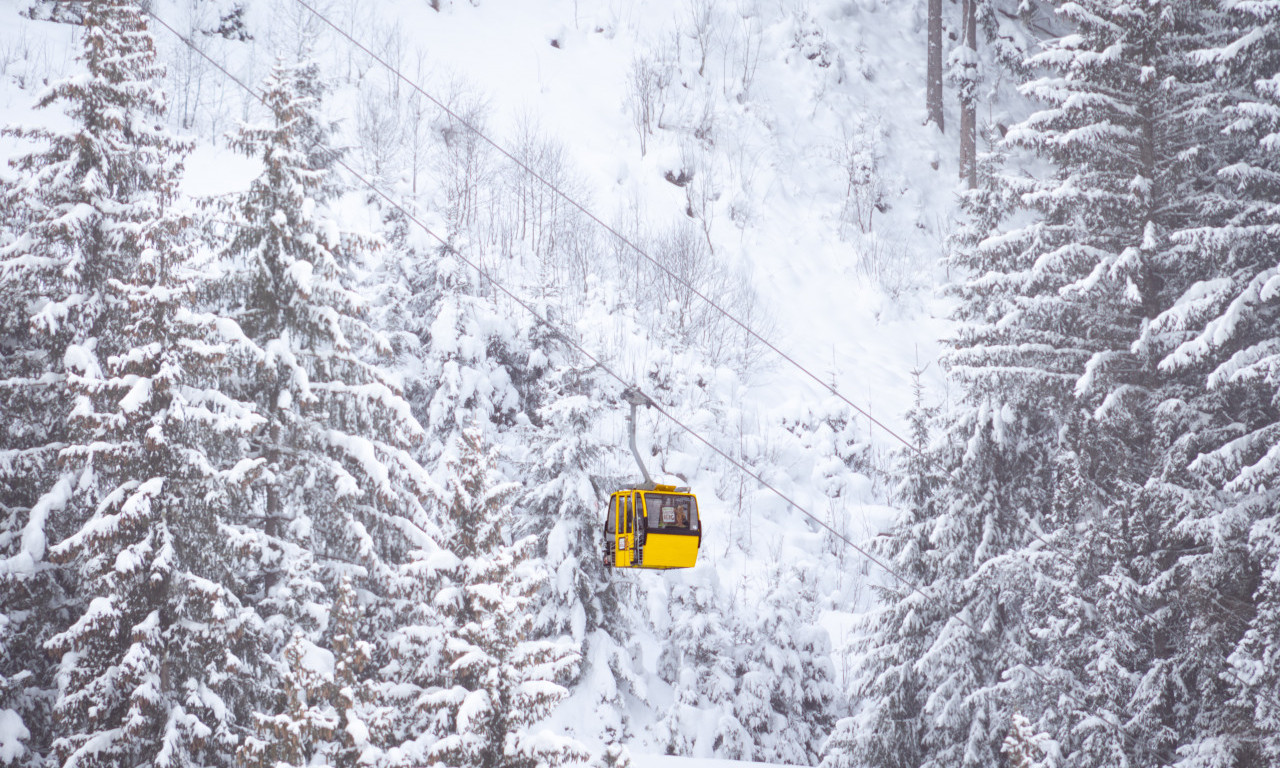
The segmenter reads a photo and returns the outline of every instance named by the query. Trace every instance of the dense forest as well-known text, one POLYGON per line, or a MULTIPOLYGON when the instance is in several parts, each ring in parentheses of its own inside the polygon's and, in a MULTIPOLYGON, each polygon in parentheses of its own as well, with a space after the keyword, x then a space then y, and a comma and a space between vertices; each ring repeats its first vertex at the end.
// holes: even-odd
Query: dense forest
MULTIPOLYGON (((9 46, 0 51, 5 87, 25 104, 5 129, 0 218, 0 764, 17 768, 127 766, 625 767, 634 751, 840 768, 1155 766, 1249 768, 1280 762, 1280 0, 1133 0, 763 3, 671 2, 675 34, 635 47, 617 111, 630 132, 624 150, 648 164, 678 215, 665 219, 636 204, 601 222, 573 151, 526 113, 504 129, 478 88, 455 79, 434 84, 399 38, 385 37, 373 60, 334 54, 323 24, 356 28, 354 9, 205 1, 139 7, 125 0, 41 0, 0 8, 25 30, 75 30, 65 70, 48 77, 9 46), (838 369, 822 396, 764 411, 750 394, 777 365, 769 303, 743 242, 769 222, 787 149, 786 83, 808 83, 812 125, 843 130, 819 160, 792 163, 798 176, 833 173, 796 207, 816 208, 884 305, 908 314, 935 289, 952 316, 934 375, 917 366, 913 405, 895 434, 845 397, 838 369), (673 420, 646 420, 642 447, 662 476, 696 482, 715 529, 692 572, 619 575, 602 560, 602 501, 635 474, 619 431, 623 386, 637 385, 673 420), (891 75, 872 38, 910 41, 918 82, 891 75), (246 162, 244 183, 211 193, 210 147, 246 162), (869 116, 858 89, 919 104, 909 117, 869 116), (857 532, 857 512, 873 497, 894 510, 857 532), (905 151, 921 135, 945 155, 905 151), (763 145, 778 153, 764 184, 763 145)), ((626 36, 622 16, 550 36, 555 50, 626 36)), ((424 18, 464 18, 483 4, 428 0, 424 18)))
POLYGON ((829 749, 842 765, 996 765, 1004 757, 1016 765, 1261 766, 1280 761, 1277 637, 1279 423, 1277 204, 1276 141, 1280 134, 1278 5, 1267 3, 1167 2, 1072 2, 1057 8, 1064 31, 1024 61, 1022 86, 1035 110, 993 142, 963 203, 967 221, 951 258, 964 279, 947 288, 959 298, 958 327, 944 361, 964 394, 948 415, 916 415, 921 455, 908 457, 903 516, 881 544, 909 583, 887 583, 871 626, 861 716, 843 722, 829 749))

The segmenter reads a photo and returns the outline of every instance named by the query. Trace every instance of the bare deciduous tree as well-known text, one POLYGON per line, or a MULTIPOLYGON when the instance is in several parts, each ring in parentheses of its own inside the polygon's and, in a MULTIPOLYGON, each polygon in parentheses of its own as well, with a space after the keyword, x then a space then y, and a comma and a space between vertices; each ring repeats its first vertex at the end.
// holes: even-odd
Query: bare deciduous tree
POLYGON ((399 102, 380 88, 367 86, 362 91, 357 105, 356 128, 358 138, 357 149, 363 166, 370 175, 381 181, 386 180, 388 172, 396 166, 397 156, 404 145, 399 110, 399 102))
POLYGON ((845 199, 842 211, 842 231, 851 225, 864 234, 872 230, 874 214, 885 207, 885 187, 879 170, 884 132, 879 120, 858 120, 835 151, 845 177, 845 199))
POLYGON ((632 122, 638 133, 642 158, 647 153, 648 137, 653 134, 653 128, 657 118, 662 89, 666 86, 659 65, 650 55, 637 55, 632 62, 628 80, 629 107, 632 117, 632 122))
POLYGON ((594 262, 595 235, 590 223, 578 208, 567 202, 553 187, 579 203, 589 205, 587 184, 570 168, 564 144, 544 134, 533 117, 526 114, 519 119, 512 147, 513 153, 533 174, 511 164, 504 173, 500 196, 495 205, 496 219, 493 233, 509 256, 530 254, 536 259, 542 288, 581 283, 585 291, 587 274, 592 271, 594 262))
POLYGON ((856 273, 881 289, 887 297, 896 300, 921 285, 922 275, 919 253, 914 242, 902 239, 885 239, 874 233, 857 236, 853 244, 857 250, 856 263, 856 273))
MULTIPOLYGON (((430 115, 437 111, 436 107, 428 102, 418 91, 414 90, 409 92, 405 107, 403 125, 406 160, 410 177, 412 194, 416 196, 419 191, 419 183, 428 166, 430 143, 430 115)), ((413 82, 424 83, 426 75, 425 69, 426 53, 420 49, 415 52, 413 82)))
POLYGON ((691 18, 690 36, 694 39, 700 58, 698 74, 701 78, 705 74, 706 62, 712 47, 716 33, 714 13, 715 3, 711 0, 687 0, 691 18))
POLYGON ((433 129, 439 148, 435 164, 446 198, 446 217, 451 233, 463 232, 476 233, 482 192, 493 188, 494 168, 491 149, 470 126, 484 131, 489 110, 488 102, 478 89, 460 77, 454 77, 446 87, 443 101, 460 119, 456 120, 444 114, 435 121, 433 129))
POLYGON ((737 61, 738 79, 741 89, 737 97, 739 103, 745 102, 749 97, 759 64, 763 39, 763 32, 759 17, 743 14, 740 18, 737 61))
POLYGON ((702 232, 709 251, 714 252, 711 230, 715 217, 715 205, 720 196, 719 188, 715 180, 715 175, 708 159, 696 146, 687 142, 682 144, 681 151, 682 168, 689 178, 683 188, 686 196, 686 214, 698 224, 702 232))
POLYGON ((723 264, 708 247, 702 234, 691 222, 683 221, 647 240, 646 250, 659 266, 643 261, 637 262, 639 275, 634 296, 642 318, 652 320, 651 331, 674 336, 680 343, 700 349, 704 360, 713 365, 726 365, 744 375, 760 364, 765 348, 741 326, 726 317, 723 309, 760 335, 767 337, 772 331, 771 321, 763 310, 747 277, 723 264), (710 306, 709 297, 720 309, 710 306))

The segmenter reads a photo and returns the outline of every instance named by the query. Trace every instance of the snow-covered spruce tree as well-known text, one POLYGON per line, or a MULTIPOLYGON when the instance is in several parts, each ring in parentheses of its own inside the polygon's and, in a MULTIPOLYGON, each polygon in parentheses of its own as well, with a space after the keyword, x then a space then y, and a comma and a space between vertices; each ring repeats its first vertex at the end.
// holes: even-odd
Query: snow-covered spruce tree
POLYGON ((403 284, 397 288, 397 300, 403 308, 394 322, 410 342, 405 350, 407 395, 415 416, 428 432, 419 453, 420 460, 436 474, 445 473, 442 457, 464 429, 475 426, 494 431, 514 425, 525 408, 522 399, 523 368, 530 355, 518 328, 482 292, 483 279, 450 248, 426 251, 408 247, 403 258, 403 284))
MULTIPOLYGON (((16 176, 3 188, 3 229, 10 234, 0 252, 0 398, 4 405, 0 428, 0 615, 6 616, 0 667, 0 709, 34 724, 51 722, 52 662, 40 647, 51 635, 71 622, 73 607, 55 567, 46 559, 47 547, 73 532, 79 523, 65 510, 79 467, 58 462, 69 437, 68 419, 72 403, 67 390, 65 354, 71 346, 93 346, 100 334, 108 280, 129 276, 138 257, 136 245, 140 224, 151 212, 133 205, 154 185, 156 175, 173 172, 163 160, 169 137, 152 129, 164 102, 152 82, 159 72, 152 44, 134 10, 118 3, 98 2, 87 23, 80 58, 85 70, 53 84, 40 95, 37 108, 62 107, 71 122, 62 130, 5 128, 5 134, 40 147, 11 161, 16 176)), ((12 746, 15 761, 39 760, 47 751, 51 728, 26 728, 25 747, 12 746)))
POLYGON ((859 677, 848 693, 855 715, 839 721, 823 752, 823 768, 851 768, 858 765, 879 768, 909 768, 921 764, 926 723, 922 693, 922 676, 916 665, 934 639, 944 617, 925 591, 935 578, 938 554, 932 542, 932 529, 939 515, 939 491, 946 480, 940 470, 944 463, 944 453, 930 445, 930 424, 937 419, 938 409, 926 406, 919 370, 913 373, 914 405, 908 416, 912 446, 899 455, 900 482, 896 494, 902 511, 890 530, 872 542, 873 552, 891 566, 904 582, 893 576, 874 586, 878 604, 864 616, 859 651, 864 654, 859 677))
POLYGON ((581 659, 569 643, 528 638, 534 617, 531 604, 548 575, 542 562, 532 556, 536 541, 531 537, 510 541, 511 515, 509 499, 516 489, 514 484, 496 482, 493 455, 484 449, 482 429, 470 428, 450 446, 445 502, 454 525, 453 550, 461 558, 452 587, 440 591, 437 598, 453 622, 445 651, 449 688, 437 698, 448 714, 448 732, 429 748, 430 761, 477 768, 531 768, 585 762, 589 756, 584 746, 572 739, 529 729, 568 693, 562 684, 574 675, 581 659))
POLYGON ((330 610, 326 642, 322 645, 313 644, 297 629, 283 652, 280 678, 285 707, 270 715, 258 714, 253 725, 258 735, 246 737, 236 756, 241 765, 268 768, 322 764, 339 768, 351 768, 370 764, 370 758, 380 754, 375 743, 385 740, 380 732, 390 714, 375 701, 379 687, 365 673, 375 645, 359 638, 361 605, 351 577, 344 575, 337 589, 335 601, 330 610))
POLYGON ((1187 472, 1211 409, 1198 402, 1196 375, 1171 376, 1158 363, 1180 332, 1159 320, 1178 295, 1216 269, 1184 233, 1223 224, 1233 204, 1215 173, 1233 151, 1222 108, 1229 95, 1194 58, 1220 32, 1219 13, 1212 2, 1096 3, 1063 6, 1079 33, 1052 44, 1031 62, 1052 72, 1026 89, 1049 107, 1009 133, 1013 144, 1033 149, 1057 168, 1027 196, 1043 222, 1064 237, 1061 246, 1049 237, 1031 251, 1039 265, 1027 275, 1057 292, 1042 302, 1058 329, 1070 328, 1071 346, 1090 355, 1074 381, 1069 407, 1061 416, 1053 514, 1046 526, 1062 531, 1057 551, 1068 559, 1054 564, 1062 610, 1044 619, 1053 630, 1052 664, 1077 685, 1076 712, 1057 724, 1040 723, 1079 764, 1162 763, 1216 719, 1225 697, 1220 664, 1231 645, 1219 616, 1193 630, 1215 608, 1181 585, 1187 564, 1180 556, 1197 546, 1186 524, 1209 514, 1215 502, 1209 486, 1187 472), (1184 706, 1184 685, 1197 690, 1196 706, 1184 706))
MULTIPOLYGON (((67 419, 48 433, 60 440, 58 474, 34 473, 44 483, 23 535, 24 570, 23 587, 3 595, 47 599, 49 605, 29 605, 45 626, 22 637, 45 640, 45 650, 59 662, 55 717, 46 712, 33 730, 50 759, 84 765, 151 765, 170 759, 218 766, 235 742, 237 688, 253 676, 240 665, 255 658, 252 618, 229 588, 234 560, 219 529, 218 511, 234 493, 235 438, 253 425, 236 404, 217 394, 227 350, 214 317, 193 313, 185 222, 169 212, 186 147, 161 128, 164 100, 158 86, 161 69, 139 8, 124 2, 92 2, 86 11, 85 60, 88 72, 51 88, 41 104, 67 103, 74 127, 65 133, 35 132, 23 134, 47 143, 47 150, 23 157, 14 208, 29 233, 4 254, 21 303, 32 315, 22 357, 29 364, 43 356, 44 373, 29 380, 68 400, 69 412, 43 414, 67 419), (53 537, 48 559, 61 563, 73 604, 30 587, 49 569, 41 564, 45 542, 53 537)), ((37 679, 43 666, 17 642, 5 659, 30 663, 37 679)))
MULTIPOLYGON (((1071 369, 1083 366, 1083 354, 1071 358, 1069 342, 1055 335, 1058 326, 1035 313, 1037 285, 1019 277, 1035 261, 1021 249, 1036 238, 1024 233, 1023 244, 988 238, 1020 200, 1019 179, 1003 179, 999 155, 979 157, 979 186, 963 198, 968 222, 954 246, 952 258, 962 274, 975 276, 950 288, 961 301, 956 313, 958 330, 943 361, 964 396, 935 424, 945 436, 926 450, 928 467, 915 467, 905 515, 877 549, 895 560, 915 586, 893 582, 880 594, 886 604, 870 615, 866 646, 876 650, 858 689, 872 696, 856 718, 842 723, 826 752, 833 766, 865 759, 876 765, 969 765, 998 763, 1000 746, 1008 727, 1007 675, 1026 676, 1029 617, 1025 591, 1030 564, 1018 555, 1032 538, 1028 527, 1042 516, 1052 496, 1051 470, 1058 416, 1070 396, 1071 369), (894 725, 884 737, 859 730, 886 718, 894 725)), ((916 414, 917 438, 926 423, 916 414)))
POLYGON ((1136 341, 1169 301, 1193 256, 1172 236, 1222 207, 1211 171, 1221 125, 1214 88, 1189 63, 1189 54, 1207 40, 1209 5, 1200 3, 1120 3, 1103 1, 1063 4, 1063 15, 1078 28, 1032 61, 1051 73, 1024 88, 1047 106, 1008 132, 1009 147, 1031 150, 1051 162, 1051 172, 1029 180, 1009 178, 1010 188, 1019 194, 1015 216, 1033 222, 1007 230, 998 220, 988 238, 962 250, 957 261, 974 277, 958 289, 963 325, 949 357, 952 375, 968 390, 951 432, 966 441, 932 540, 941 552, 936 594, 968 621, 948 627, 924 656, 931 679, 926 708, 934 729, 926 750, 948 763, 995 761, 1012 711, 1022 710, 1081 764, 1167 761, 1172 737, 1196 717, 1174 703, 1178 676, 1197 676, 1195 668, 1168 661, 1167 649, 1185 647, 1169 554, 1185 544, 1175 521, 1191 512, 1158 472, 1177 424, 1162 422, 1179 382, 1164 381, 1155 369, 1158 358, 1136 341), (1060 532, 1044 548, 1029 531, 1038 528, 1060 532), (1053 685, 1016 670, 1035 662, 1053 685), (1211 137, 1197 149, 1201 129, 1211 137), (1009 654, 993 665, 995 652, 1009 654))
MULTIPOLYGON (((249 587, 279 650, 300 630, 307 642, 319 645, 341 576, 350 574, 357 592, 373 600, 364 619, 376 637, 391 631, 403 617, 398 612, 411 589, 410 558, 439 550, 422 500, 438 489, 412 453, 424 435, 394 377, 374 362, 388 350, 384 337, 368 325, 366 303, 348 287, 345 268, 368 242, 341 234, 325 212, 328 171, 314 167, 314 157, 325 154, 312 145, 321 105, 314 100, 316 68, 279 62, 264 85, 264 102, 271 112, 264 124, 244 125, 229 139, 233 147, 263 162, 263 173, 227 208, 237 227, 222 254, 227 268, 219 296, 253 348, 242 375, 229 383, 262 420, 247 445, 249 496, 237 522, 245 537, 262 549, 259 569, 249 587)), ((282 695, 261 701, 257 711, 269 719, 292 706, 282 695)))
POLYGON ((590 434, 601 414, 603 397, 589 373, 564 364, 548 374, 543 394, 547 404, 537 411, 540 424, 526 429, 534 446, 529 469, 529 487, 518 500, 520 532, 532 534, 541 538, 539 555, 554 576, 549 585, 549 597, 535 623, 535 631, 544 636, 567 635, 580 647, 588 634, 603 625, 606 611, 617 608, 604 602, 615 598, 608 590, 607 571, 599 554, 599 502, 589 471, 599 460, 602 448, 590 434))
POLYGON ((1203 674, 1218 672, 1229 688, 1202 684, 1196 694, 1208 699, 1187 752, 1204 765, 1274 763, 1280 759, 1280 675, 1276 672, 1280 653, 1280 529, 1276 478, 1280 475, 1280 297, 1280 243, 1276 147, 1280 132, 1280 3, 1225 4, 1224 38, 1196 53, 1195 59, 1232 101, 1224 113, 1234 143, 1217 164, 1229 200, 1220 217, 1178 235, 1195 253, 1201 268, 1190 275, 1177 302, 1155 321, 1148 335, 1154 354, 1163 354, 1159 369, 1170 376, 1204 383, 1180 408, 1196 421, 1179 442, 1179 463, 1218 493, 1195 514, 1181 517, 1179 532, 1190 541, 1178 560, 1189 588, 1190 631, 1207 666, 1203 674), (1230 653, 1229 670, 1220 670, 1217 663, 1223 652, 1230 653))
POLYGON ((281 582, 291 551, 314 558, 311 577, 331 595, 344 569, 366 570, 357 587, 385 587, 411 548, 430 544, 422 501, 435 487, 409 450, 423 435, 393 377, 371 361, 387 351, 385 339, 365 322, 366 303, 345 285, 346 272, 340 264, 369 242, 341 234, 324 211, 327 171, 311 169, 311 133, 320 105, 313 99, 315 67, 279 62, 264 85, 264 101, 272 113, 266 124, 242 126, 229 141, 235 149, 263 161, 264 171, 229 208, 237 227, 223 254, 229 270, 223 285, 223 299, 256 349, 249 375, 238 383, 264 420, 251 443, 255 508, 245 521, 260 525, 281 553, 272 573, 267 574, 263 613, 288 612, 296 599, 281 582))
MULTIPOLYGON (((379 304, 397 360, 396 370, 405 382, 412 411, 427 432, 414 453, 438 480, 452 476, 453 446, 472 425, 490 442, 517 423, 532 428, 521 412, 524 397, 517 383, 533 389, 547 356, 524 345, 520 330, 482 294, 471 270, 452 249, 422 249, 401 211, 388 214, 390 250, 377 288, 379 304), (526 361, 532 375, 522 373, 526 361)), ((386 759, 430 763, 433 743, 456 729, 448 706, 450 682, 446 650, 453 622, 435 598, 458 568, 457 556, 448 549, 426 545, 413 552, 401 571, 402 577, 389 602, 396 612, 395 627, 375 653, 384 703, 392 704, 386 759)), ((446 503, 429 504, 429 532, 436 541, 445 542, 456 535, 456 525, 446 503)), ((515 535, 529 531, 512 522, 515 535)))
POLYGON ((68 509, 87 512, 85 526, 50 550, 51 557, 65 564, 78 580, 77 594, 87 607, 73 624, 46 644, 61 657, 57 708, 60 737, 53 745, 56 759, 83 765, 164 765, 170 762, 229 766, 247 714, 266 644, 259 618, 240 598, 243 573, 252 571, 228 526, 227 510, 243 500, 240 443, 259 422, 248 406, 224 396, 218 388, 233 373, 225 362, 235 357, 236 340, 224 338, 225 321, 190 311, 195 286, 180 277, 187 235, 180 220, 160 220, 143 238, 149 245, 135 267, 138 283, 112 282, 110 289, 120 313, 107 323, 118 351, 69 378, 75 402, 72 439, 63 456, 85 467, 68 509))
POLYGON ((1012 728, 1002 747, 1008 768, 1051 768, 1058 764, 1055 758, 1059 756, 1052 750, 1052 743, 1046 734, 1034 732, 1028 720, 1020 714, 1015 714, 1012 719, 1012 728))
MULTIPOLYGON (((460 562, 449 549, 430 545, 411 550, 400 570, 401 577, 387 598, 393 626, 376 645, 371 666, 377 669, 378 702, 391 708, 382 741, 387 752, 379 761, 391 764, 428 764, 430 746, 450 728, 449 717, 439 698, 447 682, 445 652, 451 622, 434 599, 460 562)), ((408 382, 407 391, 413 410, 424 419, 426 413, 417 396, 433 383, 421 372, 427 363, 419 334, 423 335, 438 296, 435 281, 418 269, 432 257, 421 257, 407 244, 407 223, 398 212, 390 215, 389 257, 384 259, 385 271, 379 280, 377 301, 397 359, 395 370, 408 382)), ((438 504, 430 504, 429 531, 434 541, 444 542, 450 522, 438 504)), ((427 453, 425 440, 416 448, 420 456, 427 453)))
POLYGON ((350 576, 344 576, 339 585, 326 630, 326 644, 334 655, 333 686, 329 697, 338 719, 329 763, 336 768, 354 768, 359 765, 368 765, 378 745, 385 744, 394 718, 394 704, 381 699, 382 690, 374 677, 370 666, 376 644, 361 638, 366 636, 380 640, 379 634, 385 630, 377 622, 366 622, 364 606, 350 576))
POLYGON ((806 595, 805 573, 794 566, 774 565, 767 570, 758 591, 765 596, 754 611, 753 622, 741 632, 737 644, 738 688, 733 707, 733 715, 753 741, 752 758, 760 762, 800 765, 817 765, 823 744, 832 731, 837 693, 831 656, 831 642, 826 630, 815 624, 816 612, 803 609, 814 604, 811 595, 806 595))
POLYGON ((926 591, 912 618, 912 629, 928 641, 914 667, 919 673, 920 694, 926 725, 922 734, 923 766, 996 764, 1007 725, 1010 678, 1025 684, 1023 664, 1035 663, 1027 621, 1033 609, 1026 585, 1033 582, 1034 564, 1018 554, 1028 535, 1026 529, 1048 492, 1044 484, 1045 445, 1035 448, 1036 437, 1043 441, 1043 416, 1024 404, 1023 419, 1015 419, 1011 403, 996 407, 978 402, 953 427, 967 443, 947 486, 941 491, 929 541, 937 556, 930 559, 936 575, 926 591))
POLYGON ((424 550, 411 552, 410 561, 401 568, 402 579, 387 599, 392 608, 394 630, 386 631, 375 645, 370 667, 376 670, 370 700, 379 707, 377 729, 373 741, 382 751, 376 764, 403 765, 428 764, 429 750, 436 740, 450 731, 451 723, 445 703, 449 698, 446 653, 451 626, 443 606, 436 603, 435 599, 460 561, 447 549, 424 550))
POLYGON ((669 622, 665 642, 658 660, 658 675, 674 688, 674 700, 669 711, 655 727, 658 742, 668 755, 692 756, 697 748, 725 759, 750 760, 754 752, 754 740, 734 713, 738 670, 734 626, 725 615, 725 598, 714 570, 692 571, 681 580, 670 582, 667 604, 669 622), (709 736, 711 743, 698 744, 701 734, 709 736))
POLYGON ((281 653, 280 668, 273 682, 278 686, 276 710, 269 714, 255 713, 255 734, 245 738, 236 755, 237 763, 252 768, 301 768, 323 762, 328 758, 339 723, 330 695, 333 685, 334 660, 331 653, 308 640, 301 629, 296 629, 281 653))
POLYGON ((634 678, 628 671, 629 654, 625 647, 636 619, 617 595, 619 585, 601 557, 601 502, 589 471, 599 463, 603 448, 592 434, 607 396, 598 377, 567 362, 567 353, 553 339, 535 335, 530 344, 542 344, 537 354, 544 358, 550 352, 549 369, 539 380, 540 400, 546 404, 536 411, 538 423, 516 431, 527 434, 530 447, 527 488, 517 501, 518 532, 533 535, 539 543, 537 554, 551 573, 537 602, 533 632, 545 639, 568 638, 584 659, 581 683, 599 696, 591 724, 605 741, 618 741, 628 733, 623 695, 633 691, 634 678))

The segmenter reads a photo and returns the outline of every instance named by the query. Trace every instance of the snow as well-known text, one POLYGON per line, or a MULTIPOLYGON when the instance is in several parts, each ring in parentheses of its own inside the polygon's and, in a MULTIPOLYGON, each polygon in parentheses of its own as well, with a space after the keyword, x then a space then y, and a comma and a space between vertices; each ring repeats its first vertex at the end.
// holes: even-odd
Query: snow
POLYGON ((631 753, 631 758, 634 768, 742 768, 753 765, 762 765, 785 766, 781 763, 758 763, 702 757, 682 757, 654 754, 645 754, 631 753))
POLYGON ((33 507, 27 522, 23 529, 20 547, 17 553, 0 562, 0 573, 16 574, 33 572, 36 563, 40 562, 44 557, 47 541, 45 526, 50 515, 63 509, 69 500, 72 493, 72 482, 64 477, 57 482, 51 490, 43 495, 33 507))
POLYGON ((216 197, 248 189, 250 182, 262 172, 262 164, 259 158, 249 158, 222 145, 200 142, 186 159, 181 189, 184 194, 200 197, 216 197))
MULTIPOLYGON (((886 298, 852 271, 857 251, 836 234, 829 197, 841 183, 827 158, 840 142, 848 114, 891 115, 898 111, 921 86, 918 40, 909 33, 909 9, 852 7, 827 1, 811 12, 833 50, 860 51, 859 61, 836 64, 826 91, 815 91, 804 59, 790 59, 786 28, 766 26, 767 48, 751 89, 754 99, 717 115, 726 154, 738 153, 755 180, 741 191, 757 211, 755 224, 736 234, 726 216, 718 220, 724 260, 747 267, 780 331, 771 338, 792 356, 892 426, 907 407, 907 370, 932 359, 944 327, 945 307, 902 295, 908 307, 886 298), (768 156, 771 145, 782 153, 775 161, 768 156)), ((413 43, 436 69, 459 73, 492 104, 492 134, 501 139, 530 111, 544 131, 572 149, 574 165, 586 175, 607 219, 615 200, 648 199, 648 215, 659 221, 679 215, 685 201, 661 174, 680 163, 680 145, 671 132, 659 131, 647 156, 619 150, 637 144, 626 111, 626 78, 632 59, 669 37, 687 13, 686 5, 672 0, 650 3, 588 8, 566 2, 542 4, 506 1, 467 7, 447 5, 441 14, 409 1, 386 3, 386 16, 415 31, 413 43)), ((909 119, 886 125, 885 174, 906 189, 883 221, 923 275, 940 253, 943 219, 931 220, 931 210, 946 211, 950 204, 951 168, 930 169, 926 158, 940 154, 939 137, 909 119)), ((811 398, 818 391, 814 383, 775 360, 762 398, 811 398)), ((734 170, 725 163, 725 193, 736 180, 734 170)), ((671 98, 694 98, 692 91, 671 98)))
POLYGON ((472 721, 477 718, 486 718, 491 709, 488 692, 484 690, 477 690, 467 694, 457 713, 457 727, 460 732, 468 732, 480 726, 472 726, 472 721))
POLYGON ((301 668, 316 674, 322 679, 333 679, 335 667, 335 658, 332 652, 300 637, 296 637, 294 642, 298 645, 301 650, 299 663, 301 668))
POLYGON ((14 763, 25 754, 26 749, 23 742, 31 736, 30 732, 24 724, 20 716, 12 710, 2 709, 0 713, 0 761, 7 764, 14 763))

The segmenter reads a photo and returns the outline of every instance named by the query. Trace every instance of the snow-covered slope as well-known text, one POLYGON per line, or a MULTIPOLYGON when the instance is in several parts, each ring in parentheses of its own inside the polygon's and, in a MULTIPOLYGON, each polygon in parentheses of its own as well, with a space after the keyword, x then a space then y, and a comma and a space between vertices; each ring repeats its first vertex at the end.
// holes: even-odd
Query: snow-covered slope
MULTIPOLYGON (((494 135, 512 136, 520 120, 532 117, 547 134, 565 145, 569 162, 586 178, 593 209, 608 221, 632 206, 655 226, 684 217, 685 193, 665 180, 665 173, 701 169, 711 200, 709 219, 717 256, 748 271, 775 326, 769 339, 878 418, 896 425, 908 404, 907 371, 934 359, 934 342, 944 331, 941 310, 928 298, 947 234, 955 186, 953 155, 935 129, 923 125, 923 3, 715 3, 705 75, 698 78, 693 9, 687 0, 600 3, 488 1, 450 4, 439 14, 416 2, 386 3, 383 12, 357 23, 357 36, 369 41, 396 34, 407 51, 422 51, 429 78, 440 84, 459 77, 488 99, 494 135), (634 60, 665 65, 671 81, 656 100, 661 113, 643 158, 631 116, 635 101, 629 81, 634 60), (866 232, 844 212, 850 162, 870 178, 862 191, 884 210, 863 209, 866 232)), ((755 383, 770 385, 769 399, 816 396, 817 389, 792 367, 769 356, 775 370, 755 383)), ((381 83, 386 74, 372 73, 368 82, 381 83)))
POLYGON ((740 768, 751 765, 780 765, 775 763, 757 763, 709 758, 691 758, 650 754, 630 754, 632 765, 636 768, 740 768))
MULTIPOLYGON (((421 2, 391 0, 377 3, 328 3, 319 9, 377 52, 405 64, 402 73, 445 101, 469 93, 486 104, 488 132, 503 146, 529 121, 565 148, 566 161, 585 183, 581 193, 591 210, 612 223, 633 215, 656 227, 686 216, 685 191, 663 179, 667 171, 700 170, 706 184, 708 228, 719 259, 748 273, 773 324, 761 326, 766 338, 880 420, 897 427, 908 404, 908 371, 933 362, 936 339, 945 333, 945 310, 931 296, 953 208, 956 171, 947 138, 923 123, 922 4, 839 1, 792 3, 715 3, 705 75, 698 78, 692 3, 677 0, 591 4, 570 1, 445 3, 439 13, 421 2), (659 100, 662 112, 643 158, 632 122, 631 62, 648 58, 673 70, 659 100), (849 163, 862 169, 875 210, 845 211, 849 163)), ((247 26, 256 39, 242 45, 202 34, 203 47, 250 84, 265 71, 277 52, 294 50, 299 27, 315 30, 317 55, 345 82, 331 106, 354 146, 362 140, 354 114, 361 99, 409 88, 290 0, 248 4, 247 26)), ((39 85, 74 68, 76 27, 18 18, 26 0, 4 2, 6 20, 0 42, 0 106, 8 123, 59 118, 54 112, 31 113, 30 107, 39 85)), ((247 108, 251 98, 162 29, 156 36, 169 55, 174 118, 214 143, 247 108)), ((186 188, 194 194, 222 194, 253 176, 253 164, 205 143, 189 165, 186 188)), ((762 359, 771 369, 751 382, 766 389, 766 402, 819 397, 819 388, 771 352, 762 359)), ((153 10, 180 29, 209 27, 220 5, 189 7, 158 2, 153 10)))

